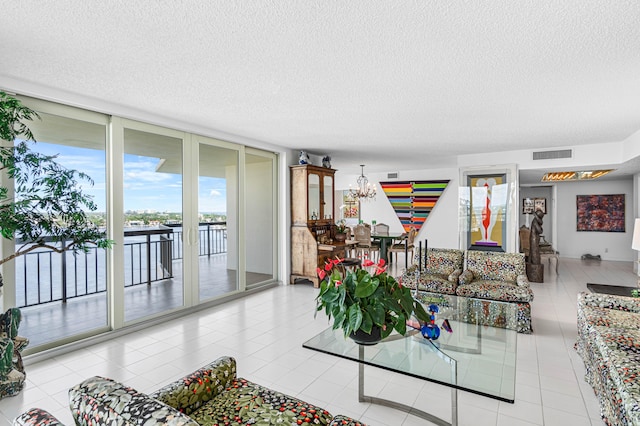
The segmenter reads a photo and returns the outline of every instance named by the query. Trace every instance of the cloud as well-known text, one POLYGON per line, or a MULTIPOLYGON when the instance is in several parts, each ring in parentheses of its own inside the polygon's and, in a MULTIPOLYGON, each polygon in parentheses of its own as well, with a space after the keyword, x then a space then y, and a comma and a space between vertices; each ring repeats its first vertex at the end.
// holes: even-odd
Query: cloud
POLYGON ((219 191, 214 189, 212 190, 211 190, 209 195, 214 198, 217 197, 221 197, 222 195, 223 194, 219 191))

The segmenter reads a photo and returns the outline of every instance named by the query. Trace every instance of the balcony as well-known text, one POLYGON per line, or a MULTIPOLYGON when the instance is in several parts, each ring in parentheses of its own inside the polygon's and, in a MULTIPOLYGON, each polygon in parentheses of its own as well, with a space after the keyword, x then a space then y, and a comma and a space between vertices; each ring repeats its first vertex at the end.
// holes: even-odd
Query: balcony
MULTIPOLYGON (((106 250, 92 249, 85 253, 68 252, 60 254, 47 250, 38 250, 16 259, 16 304, 24 313, 19 332, 31 340, 32 347, 107 325, 106 276, 106 250)), ((159 227, 128 229, 125 233, 125 271, 124 275, 125 299, 125 322, 183 306, 182 263, 182 230, 179 224, 159 227)), ((225 222, 199 224, 200 301, 236 290, 236 271, 227 268, 227 238, 225 222)), ((268 274, 247 273, 247 284, 262 282, 273 278, 268 274)))

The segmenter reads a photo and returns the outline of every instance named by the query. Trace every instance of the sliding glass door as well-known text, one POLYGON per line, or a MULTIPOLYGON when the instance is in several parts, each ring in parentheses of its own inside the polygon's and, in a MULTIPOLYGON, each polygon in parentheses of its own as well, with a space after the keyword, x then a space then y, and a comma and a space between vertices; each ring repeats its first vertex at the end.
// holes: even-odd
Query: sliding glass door
POLYGON ((198 197, 197 201, 198 223, 198 247, 199 301, 204 301, 234 292, 239 289, 238 269, 239 265, 238 246, 238 208, 239 152, 236 146, 223 142, 205 138, 198 138, 198 197))
MULTIPOLYGON (((49 347, 55 342, 64 342, 106 330, 109 323, 107 296, 108 274, 106 265, 107 253, 104 249, 90 248, 88 252, 56 252, 63 244, 51 242, 52 248, 40 248, 29 252, 2 266, 5 277, 11 276, 4 288, 5 305, 21 308, 22 316, 20 334, 29 337, 31 346, 49 347)), ((84 194, 93 197, 96 209, 85 211, 88 219, 104 230, 107 226, 105 150, 107 138, 107 116, 28 98, 23 98, 24 104, 37 111, 40 118, 27 123, 38 142, 28 144, 32 151, 51 157, 60 165, 86 174, 89 179, 79 181, 78 185, 84 194)), ((28 249, 28 244, 18 238, 12 241, 3 241, 3 251, 28 249)), ((18 188, 15 194, 16 201, 30 196, 18 188)), ((3 186, 11 186, 9 181, 3 182, 3 186)), ((46 242, 49 236, 42 235, 46 242)))
POLYGON ((124 322, 129 322, 184 307, 183 268, 183 210, 182 206, 183 192, 182 174, 183 166, 183 141, 181 133, 143 124, 128 123, 124 130, 123 186, 124 212, 124 322))
POLYGON ((246 149, 245 158, 245 209, 244 222, 246 239, 245 255, 246 260, 245 275, 246 287, 250 289, 262 284, 273 281, 276 276, 276 264, 277 236, 275 223, 277 202, 275 163, 275 155, 264 151, 246 149))
MULTIPOLYGON (((4 308, 19 307, 22 312, 21 335, 28 336, 31 342, 25 353, 31 353, 190 308, 203 303, 215 303, 227 296, 275 282, 278 278, 277 185, 277 156, 272 153, 162 127, 25 97, 23 103, 40 113, 40 119, 28 124, 38 141, 32 148, 38 152, 55 157, 58 163, 86 174, 92 182, 81 182, 83 192, 93 198, 97 210, 87 212, 89 219, 100 227, 115 244, 110 250, 92 248, 87 253, 38 249, 2 265, 4 284, 1 300, 4 308)), ((2 239, 2 256, 15 253, 24 241, 2 239)), ((12 191, 12 180, 3 177, 2 185, 12 191)))

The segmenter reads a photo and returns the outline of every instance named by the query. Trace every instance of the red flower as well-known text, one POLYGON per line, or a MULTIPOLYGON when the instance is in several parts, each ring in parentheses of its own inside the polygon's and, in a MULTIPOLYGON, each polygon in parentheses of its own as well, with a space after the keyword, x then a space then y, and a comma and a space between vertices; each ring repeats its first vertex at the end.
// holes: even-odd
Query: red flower
POLYGON ((369 259, 367 259, 363 261, 362 264, 363 267, 368 267, 374 265, 374 262, 369 259))
POLYGON ((318 276, 322 281, 325 278, 326 274, 327 273, 323 270, 319 268, 317 268, 317 272, 318 276))
POLYGON ((342 281, 338 280, 335 282, 335 286, 337 287, 341 285, 342 283, 342 281))

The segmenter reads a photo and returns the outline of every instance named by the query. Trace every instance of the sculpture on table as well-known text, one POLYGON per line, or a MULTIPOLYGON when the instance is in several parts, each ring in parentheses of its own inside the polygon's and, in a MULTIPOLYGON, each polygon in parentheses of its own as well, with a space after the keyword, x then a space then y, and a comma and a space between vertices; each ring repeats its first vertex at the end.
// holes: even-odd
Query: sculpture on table
POLYGON ((535 211, 531 225, 531 229, 529 243, 529 260, 527 264, 527 273, 529 281, 538 282, 543 282, 544 274, 544 266, 541 262, 540 251, 540 237, 543 232, 542 226, 544 213, 539 209, 535 211))

